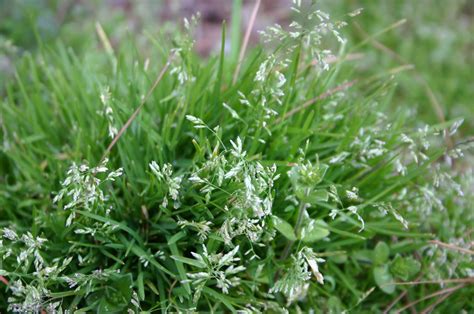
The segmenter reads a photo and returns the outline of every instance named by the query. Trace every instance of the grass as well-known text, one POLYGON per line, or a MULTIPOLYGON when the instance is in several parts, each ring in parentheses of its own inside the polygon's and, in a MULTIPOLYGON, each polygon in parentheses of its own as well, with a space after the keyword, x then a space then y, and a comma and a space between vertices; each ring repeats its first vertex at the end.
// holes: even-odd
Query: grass
MULTIPOLYGON (((234 33, 233 50, 226 54, 224 42, 218 54, 207 59, 195 55, 189 33, 177 31, 173 40, 159 34, 150 39, 146 52, 136 40, 128 38, 112 49, 89 48, 78 53, 61 42, 43 45, 17 62, 14 78, 5 85, 6 95, 1 104, 2 136, 0 184, 0 221, 3 237, 0 247, 0 308, 6 311, 38 312, 59 309, 81 312, 173 312, 194 310, 208 312, 262 311, 373 312, 409 309, 459 312, 472 310, 472 250, 470 246, 473 196, 469 143, 455 133, 460 116, 448 116, 425 127, 412 112, 403 88, 408 79, 399 63, 361 73, 347 57, 353 53, 371 51, 370 40, 359 46, 339 45, 333 36, 323 36, 319 45, 305 46, 305 41, 318 42, 322 33, 306 26, 295 39, 283 30, 275 33, 276 40, 247 52, 234 83, 239 44, 234 33), (326 57, 320 47, 333 47, 337 56, 326 71, 310 64, 326 57), (453 145, 447 144, 444 132, 448 132, 453 145)), ((350 34, 354 20, 345 15, 350 25, 341 32, 350 34)), ((106 26, 101 41, 106 44, 110 32, 106 26)))
POLYGON ((324 3, 333 14, 342 13, 346 10, 361 7, 364 13, 358 18, 355 25, 349 29, 347 35, 350 41, 356 44, 368 38, 368 34, 374 34, 398 21, 406 21, 400 25, 369 42, 365 48, 358 50, 364 56, 356 63, 361 75, 372 73, 379 67, 392 67, 404 64, 411 64, 415 68, 398 76, 399 87, 396 94, 404 102, 409 103, 423 120, 435 123, 443 117, 447 120, 461 116, 465 118, 465 123, 461 130, 468 135, 472 134, 474 117, 470 106, 473 95, 471 66, 474 61, 472 55, 472 39, 470 35, 473 29, 472 20, 473 5, 469 1, 459 0, 448 2, 435 0, 409 1, 386 1, 382 3, 359 0, 357 1, 337 1, 324 3))

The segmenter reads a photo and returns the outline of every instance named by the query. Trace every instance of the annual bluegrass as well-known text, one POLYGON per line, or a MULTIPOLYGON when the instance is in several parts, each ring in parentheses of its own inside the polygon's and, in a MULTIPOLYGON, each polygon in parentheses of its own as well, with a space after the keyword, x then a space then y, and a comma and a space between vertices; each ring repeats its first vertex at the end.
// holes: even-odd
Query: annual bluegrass
POLYGON ((430 125, 420 125, 405 104, 393 97, 397 85, 396 74, 405 68, 381 69, 376 76, 353 77, 354 64, 346 60, 352 46, 344 39, 344 28, 361 10, 335 18, 313 6, 307 7, 295 0, 293 10, 297 18, 287 27, 273 26, 261 33, 265 46, 253 50, 244 59, 235 83, 232 79, 239 66, 227 56, 238 54, 239 46, 227 54, 224 40, 218 56, 205 60, 193 53, 192 29, 197 20, 185 21, 183 31, 170 40, 164 35, 149 39, 155 45, 144 52, 128 40, 113 51, 90 50, 80 55, 59 43, 26 55, 18 65, 1 104, 0 249, 0 309, 11 312, 193 312, 361 312, 403 309, 413 303, 416 308, 455 312, 472 310, 472 254, 469 244, 473 216, 472 173, 463 156, 469 153, 470 141, 455 138, 461 119, 430 125), (449 304, 438 301, 449 296, 449 304), (459 174, 455 169, 468 169, 459 174))

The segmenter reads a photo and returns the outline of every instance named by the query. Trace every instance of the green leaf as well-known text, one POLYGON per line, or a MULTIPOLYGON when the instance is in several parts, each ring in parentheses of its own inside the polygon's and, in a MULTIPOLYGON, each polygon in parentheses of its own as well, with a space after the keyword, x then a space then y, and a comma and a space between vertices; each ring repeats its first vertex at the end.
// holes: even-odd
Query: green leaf
MULTIPOLYGON (((183 281, 187 279, 186 272, 185 267, 184 269, 183 263, 178 260, 175 259, 176 268, 177 268, 179 275, 180 280, 183 281)), ((177 243, 172 243, 169 247, 173 256, 181 256, 181 254, 176 244, 177 243)), ((191 289, 189 283, 183 283, 183 287, 184 287, 189 298, 191 295, 191 289)))
POLYGON ((112 289, 108 289, 107 298, 111 303, 117 306, 122 308, 128 305, 130 302, 132 295, 133 278, 131 273, 126 275, 120 276, 109 286, 112 289))
POLYGON ((373 251, 367 250, 358 250, 352 252, 351 257, 360 262, 368 263, 373 262, 373 251))
POLYGON ((101 299, 97 307, 97 312, 100 313, 107 313, 116 312, 121 309, 115 306, 115 305, 110 303, 107 299, 101 299))
POLYGON ((297 189, 295 194, 298 198, 299 199, 303 202, 311 204, 314 204, 318 202, 327 202, 329 197, 328 191, 324 190, 314 190, 309 193, 305 193, 304 189, 297 189))
POLYGON ((170 256, 175 260, 198 268, 205 268, 206 266, 205 264, 195 259, 188 258, 181 256, 174 255, 170 256))
POLYGON ((390 254, 390 250, 388 246, 385 242, 378 242, 373 252, 373 261, 376 266, 378 266, 382 265, 387 262, 388 259, 390 254))
POLYGON ((416 260, 412 257, 402 257, 398 254, 393 261, 390 266, 390 271, 392 275, 401 279, 405 281, 410 279, 416 275, 421 269, 421 263, 416 260))
POLYGON ((132 274, 130 273, 126 275, 113 275, 107 282, 107 289, 105 289, 95 292, 88 297, 86 302, 92 308, 96 308, 98 313, 114 313, 123 312, 130 303, 132 295, 132 289, 133 283, 132 274))
POLYGON ((330 234, 329 230, 327 228, 327 224, 322 220, 313 220, 311 219, 310 223, 301 230, 301 240, 305 242, 310 243, 315 242, 322 239, 326 237, 330 234))
POLYGON ((132 242, 129 242, 125 237, 121 236, 120 237, 120 238, 123 244, 130 248, 130 251, 135 255, 140 258, 143 258, 148 261, 151 265, 155 267, 159 270, 167 274, 173 278, 177 277, 176 276, 175 274, 171 272, 159 263, 156 260, 152 255, 144 251, 140 246, 136 245, 132 242))
POLYGON ((233 0, 232 11, 231 9, 232 14, 231 21, 231 54, 230 52, 232 62, 235 63, 237 62, 240 48, 241 28, 241 20, 242 0, 233 0))
POLYGON ((293 227, 287 222, 276 216, 272 216, 273 223, 276 229, 284 236, 288 239, 292 241, 296 241, 297 240, 293 227))
POLYGON ((221 302, 233 313, 237 312, 236 311, 235 307, 232 304, 232 302, 230 298, 222 294, 217 292, 212 289, 207 287, 203 287, 202 291, 209 296, 215 300, 219 302, 221 302))
POLYGON ((186 236, 186 232, 185 231, 181 231, 175 234, 167 240, 168 245, 172 245, 176 243, 178 241, 186 236))
POLYGON ((143 301, 145 298, 145 293, 143 277, 143 272, 140 272, 137 278, 136 284, 138 288, 138 294, 141 301, 143 301))
POLYGON ((223 77, 224 63, 225 52, 226 34, 226 26, 225 19, 222 23, 221 42, 221 49, 219 61, 219 68, 218 66, 216 81, 214 87, 214 88, 213 98, 216 106, 219 102, 220 98, 220 91, 223 77))
POLYGON ((146 281, 145 282, 145 283, 155 295, 159 295, 159 292, 155 285, 150 281, 148 280, 146 281))
POLYGON ((388 294, 392 294, 395 290, 395 286, 393 282, 393 278, 389 270, 389 269, 388 265, 384 265, 382 266, 378 266, 373 269, 373 273, 375 281, 378 287, 383 291, 388 294))

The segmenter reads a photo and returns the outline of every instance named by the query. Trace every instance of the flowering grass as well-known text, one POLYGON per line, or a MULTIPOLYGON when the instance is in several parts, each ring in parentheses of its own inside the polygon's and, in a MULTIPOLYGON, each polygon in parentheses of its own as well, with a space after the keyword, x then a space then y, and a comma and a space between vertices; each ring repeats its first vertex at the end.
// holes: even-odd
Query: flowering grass
MULTIPOLYGON (((295 1, 296 20, 286 29, 275 25, 262 34, 264 45, 248 53, 240 66, 228 57, 238 55, 239 46, 226 53, 224 41, 219 55, 204 60, 193 52, 192 28, 196 20, 185 21, 183 30, 170 40, 165 35, 150 39, 154 48, 144 52, 130 39, 114 50, 100 31, 105 50, 90 50, 80 55, 61 44, 41 47, 37 53, 25 56, 17 66, 15 77, 6 87, 7 95, 1 104, 2 136, 0 190, 2 238, 0 245, 0 307, 6 311, 27 312, 171 312, 192 311, 215 312, 378 312, 410 308, 456 312, 473 310, 472 251, 469 246, 473 215, 472 173, 463 156, 469 153, 471 142, 455 137, 462 118, 431 125, 421 125, 406 105, 396 102, 397 74, 407 69, 403 66, 383 70, 372 76, 354 77, 354 65, 347 57, 353 50, 344 37, 344 27, 351 27, 314 7, 305 8, 295 1)), ((358 11, 339 17, 350 23, 358 11)), ((224 24, 222 38, 227 38, 224 24)))

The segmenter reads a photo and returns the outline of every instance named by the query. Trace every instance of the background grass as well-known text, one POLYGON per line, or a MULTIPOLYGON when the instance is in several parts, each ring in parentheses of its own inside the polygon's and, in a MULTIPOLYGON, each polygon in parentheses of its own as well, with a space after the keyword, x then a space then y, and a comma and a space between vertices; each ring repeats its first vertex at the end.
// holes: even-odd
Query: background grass
MULTIPOLYGON (((440 118, 436 111, 434 102, 438 103, 446 120, 461 116, 465 117, 465 122, 461 129, 468 134, 472 134, 474 117, 472 110, 473 89, 472 69, 474 61, 472 52, 473 40, 471 34, 474 30, 472 19, 474 9, 471 1, 461 0, 446 1, 438 0, 404 1, 385 1, 381 3, 361 0, 339 0, 335 1, 321 1, 320 6, 336 16, 341 15, 351 10, 363 7, 364 13, 356 18, 357 25, 346 29, 345 33, 351 44, 356 44, 368 39, 370 34, 375 34, 401 20, 407 21, 373 40, 378 40, 357 50, 364 55, 354 63, 361 75, 375 74, 379 68, 388 68, 403 64, 413 65, 414 69, 398 76, 399 87, 396 93, 402 101, 408 103, 427 122, 438 122, 440 118), (433 94, 427 91, 427 85, 433 94)), ((164 32, 173 26, 160 18, 160 12, 171 10, 160 5, 145 2, 140 4, 130 3, 125 12, 120 4, 112 1, 106 5, 97 2, 75 5, 71 2, 21 0, 13 2, 4 0, 0 2, 2 22, 0 32, 2 42, 9 40, 17 47, 16 54, 12 54, 8 48, 4 47, 3 58, 16 56, 22 53, 22 49, 30 49, 37 45, 36 35, 44 42, 60 37, 62 41, 77 51, 82 47, 86 49, 98 43, 83 39, 84 34, 91 34, 95 32, 94 21, 99 20, 110 34, 112 41, 116 42, 127 36, 127 27, 138 36, 144 28, 153 33, 157 26, 164 32), (84 24, 84 19, 91 21, 84 24)), ((265 11, 260 11, 261 18, 268 19, 265 11)), ((203 6, 196 0, 195 8, 199 10, 203 6)), ((219 40, 219 32, 214 41, 219 40)), ((2 62, 6 68, 7 61, 2 62)))
POLYGON ((328 5, 331 9, 342 13, 348 7, 354 8, 363 7, 365 12, 357 20, 357 25, 349 29, 353 44, 367 39, 369 34, 374 34, 398 21, 406 20, 405 23, 381 36, 364 49, 365 57, 357 63, 359 69, 367 73, 376 70, 380 67, 391 67, 403 64, 410 64, 414 66, 413 71, 405 72, 398 77, 400 85, 397 94, 402 102, 409 103, 423 120, 433 122, 439 119, 433 102, 438 102, 446 119, 461 116, 465 117, 465 124, 463 130, 470 134, 472 133, 474 117, 471 109, 473 93, 473 40, 471 34, 473 30, 473 3, 468 1, 451 1, 424 0, 420 1, 385 1, 380 3, 371 1, 354 1, 332 2, 328 5), (431 99, 431 91, 436 100, 431 99))

